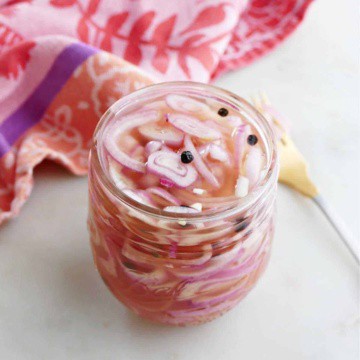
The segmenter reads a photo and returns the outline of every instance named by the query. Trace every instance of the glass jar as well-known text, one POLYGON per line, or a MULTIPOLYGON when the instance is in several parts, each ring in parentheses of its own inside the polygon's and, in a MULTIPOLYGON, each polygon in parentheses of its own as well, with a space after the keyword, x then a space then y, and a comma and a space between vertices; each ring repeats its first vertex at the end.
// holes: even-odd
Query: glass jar
POLYGON ((172 82, 146 87, 123 98, 110 107, 102 118, 96 130, 90 156, 89 181, 89 213, 88 222, 95 265, 108 288, 125 305, 139 315, 156 322, 177 325, 199 324, 214 319, 232 308, 250 292, 264 271, 268 262, 274 231, 275 198, 277 185, 278 163, 275 139, 271 128, 265 119, 246 101, 231 93, 212 86, 188 82, 172 82), (243 199, 207 212, 184 214, 173 214, 138 203, 116 187, 109 179, 101 162, 99 153, 104 129, 115 116, 119 117, 130 107, 144 100, 149 101, 156 95, 169 93, 190 94, 209 99, 215 99, 233 108, 255 126, 265 145, 266 153, 266 167, 260 184, 243 199))

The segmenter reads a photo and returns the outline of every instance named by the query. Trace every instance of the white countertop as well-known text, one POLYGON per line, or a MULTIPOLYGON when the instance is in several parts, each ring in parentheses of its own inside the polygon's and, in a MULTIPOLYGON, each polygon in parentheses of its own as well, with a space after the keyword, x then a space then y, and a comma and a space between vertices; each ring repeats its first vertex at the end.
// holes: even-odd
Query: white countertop
MULTIPOLYGON (((199 327, 181 328, 164 327, 145 322, 130 313, 108 292, 93 267, 86 227, 87 197, 86 179, 74 177, 58 166, 47 163, 36 170, 34 191, 19 217, 0 228, 0 358, 8 360, 70 359, 173 360, 236 360, 290 359, 359 360, 359 275, 355 264, 323 217, 310 201, 281 186, 278 199, 278 222, 272 258, 267 272, 254 291, 236 308, 218 320, 199 327)), ((355 236, 359 239, 359 183, 357 142, 359 144, 358 1, 317 0, 311 7, 303 26, 278 50, 247 68, 224 76, 217 84, 246 97, 260 89, 266 90, 277 107, 293 121, 293 139, 311 163, 311 173, 325 196, 343 216, 355 236)))

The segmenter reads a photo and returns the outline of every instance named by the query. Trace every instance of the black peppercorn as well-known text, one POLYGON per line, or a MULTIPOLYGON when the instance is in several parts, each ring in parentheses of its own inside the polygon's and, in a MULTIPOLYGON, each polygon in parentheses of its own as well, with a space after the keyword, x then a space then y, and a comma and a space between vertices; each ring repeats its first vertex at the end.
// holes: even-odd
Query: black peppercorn
POLYGON ((243 217, 236 220, 235 232, 240 232, 246 229, 250 223, 251 222, 246 220, 248 219, 243 217))
POLYGON ((244 230, 248 227, 249 223, 245 222, 244 222, 240 224, 235 227, 235 232, 240 232, 244 230))
POLYGON ((125 262, 127 261, 123 262, 123 265, 129 269, 134 270, 136 270, 136 265, 130 262, 125 262))
POLYGON ((248 144, 252 146, 253 146, 254 144, 255 146, 258 141, 258 139, 256 135, 249 135, 247 139, 248 144))
POLYGON ((182 163, 183 163, 187 164, 192 162, 194 158, 191 152, 189 151, 183 151, 181 154, 181 159, 182 163))
POLYGON ((226 108, 220 108, 218 111, 218 115, 222 116, 223 117, 227 116, 229 112, 228 111, 226 108))

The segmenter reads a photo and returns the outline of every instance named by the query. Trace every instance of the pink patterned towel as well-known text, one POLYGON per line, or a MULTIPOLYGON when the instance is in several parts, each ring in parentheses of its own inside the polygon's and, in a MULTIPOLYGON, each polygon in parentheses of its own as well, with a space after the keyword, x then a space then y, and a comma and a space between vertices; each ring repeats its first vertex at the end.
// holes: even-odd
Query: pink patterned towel
POLYGON ((56 160, 76 174, 85 174, 87 169, 87 153, 94 128, 101 114, 117 99, 156 80, 189 80, 207 82, 226 71, 244 66, 268 52, 292 32, 301 21, 311 0, 144 0, 0 0, 0 223, 17 214, 31 192, 34 167, 45 158, 56 160))

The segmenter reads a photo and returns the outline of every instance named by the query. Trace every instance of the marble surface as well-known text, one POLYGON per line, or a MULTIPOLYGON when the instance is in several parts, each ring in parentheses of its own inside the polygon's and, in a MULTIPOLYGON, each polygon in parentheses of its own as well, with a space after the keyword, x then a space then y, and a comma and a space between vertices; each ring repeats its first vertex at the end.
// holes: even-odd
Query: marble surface
MULTIPOLYGON (((110 295, 95 271, 92 262, 85 222, 87 209, 86 179, 74 177, 56 165, 45 163, 36 170, 34 192, 19 217, 0 229, 0 358, 9 360, 70 359, 175 360, 292 359, 359 360, 359 274, 356 266, 325 219, 310 201, 283 187, 279 188, 277 229, 272 258, 267 273, 253 292, 235 309, 216 321, 196 328, 176 328, 157 326, 144 321, 131 314, 110 295)), ((311 7, 305 22, 295 34, 275 52, 247 68, 225 76, 216 83, 245 97, 263 88, 268 92, 274 104, 292 120, 294 140, 311 163, 311 173, 325 196, 342 215, 355 237, 359 239, 359 175, 358 170, 359 108, 358 39, 359 35, 357 1, 318 0, 311 7)))

